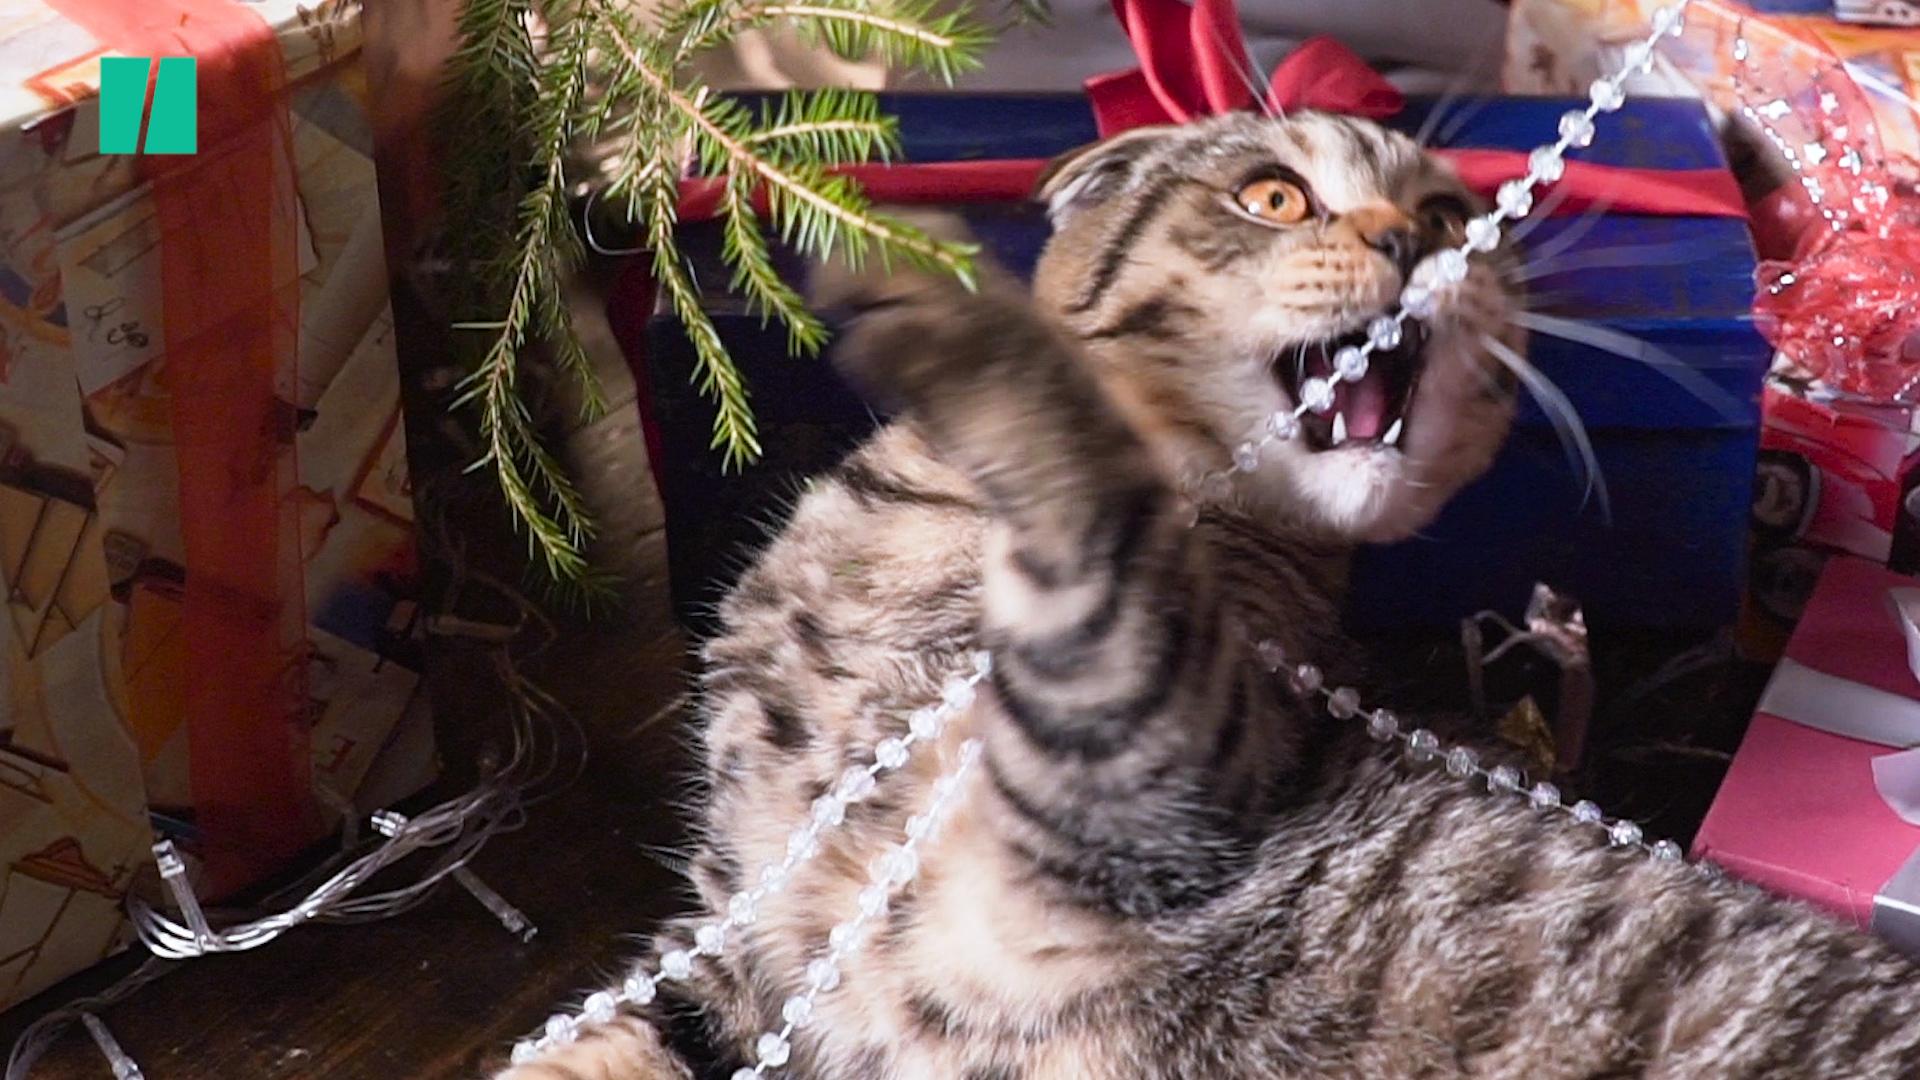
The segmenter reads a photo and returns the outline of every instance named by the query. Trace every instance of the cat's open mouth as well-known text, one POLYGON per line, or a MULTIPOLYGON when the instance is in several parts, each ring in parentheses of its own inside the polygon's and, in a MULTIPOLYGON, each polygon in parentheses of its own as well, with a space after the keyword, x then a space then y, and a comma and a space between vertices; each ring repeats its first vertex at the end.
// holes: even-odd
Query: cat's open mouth
MULTIPOLYGON (((1321 451, 1339 447, 1398 446, 1404 437, 1408 413, 1423 365, 1422 352, 1427 340, 1426 331, 1416 321, 1405 322, 1402 340, 1394 349, 1372 352, 1367 374, 1357 381, 1336 381, 1333 407, 1324 413, 1306 412, 1301 418, 1301 434, 1311 449, 1321 451)), ((1352 334, 1288 348, 1275 361, 1275 374, 1295 402, 1300 400, 1301 386, 1308 377, 1328 377, 1333 371, 1333 355, 1344 346, 1358 346, 1366 340, 1363 330, 1352 334)))

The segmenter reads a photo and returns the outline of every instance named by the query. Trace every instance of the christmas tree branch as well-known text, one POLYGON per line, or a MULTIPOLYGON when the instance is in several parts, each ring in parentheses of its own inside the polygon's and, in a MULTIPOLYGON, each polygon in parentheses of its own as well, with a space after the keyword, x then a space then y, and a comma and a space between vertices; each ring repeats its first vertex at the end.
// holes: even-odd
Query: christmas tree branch
POLYGON ((761 11, 764 18, 788 17, 815 20, 844 22, 851 26, 911 42, 929 50, 952 50, 961 44, 954 35, 938 33, 905 20, 890 18, 872 12, 840 9, 822 5, 776 3, 764 6, 761 11))
POLYGON ((474 317, 457 325, 475 336, 474 359, 455 404, 475 411, 484 450, 476 468, 490 468, 540 564, 557 581, 580 581, 591 573, 581 549, 594 532, 586 501, 543 442, 522 370, 528 347, 541 342, 554 369, 580 386, 587 417, 604 408, 603 396, 563 300, 563 284, 584 254, 571 209, 581 183, 598 185, 650 248, 655 283, 695 349, 694 382, 716 408, 712 441, 727 467, 739 467, 761 453, 747 386, 704 307, 698 281, 676 242, 682 178, 688 160, 721 187, 717 216, 732 286, 762 318, 783 324, 793 353, 815 353, 828 332, 775 267, 768 231, 812 258, 899 258, 971 280, 971 249, 939 241, 875 211, 857 184, 834 169, 898 154, 897 129, 871 94, 841 89, 791 93, 753 115, 735 99, 714 95, 685 69, 698 55, 747 31, 783 20, 842 55, 871 56, 947 78, 974 65, 988 33, 963 10, 943 10, 942 0, 675 0, 649 27, 610 0, 467 0, 451 84, 457 93, 449 128, 469 133, 449 148, 449 245, 457 264, 482 271, 463 305, 474 317), (575 178, 583 144, 615 144, 588 150, 601 180, 575 178), (471 133, 502 128, 513 134, 504 140, 471 133))
MULTIPOLYGON (((474 467, 492 467, 511 512, 527 530, 531 548, 556 580, 578 579, 587 568, 581 549, 592 533, 591 519, 582 497, 540 438, 519 386, 520 353, 533 333, 553 341, 556 364, 585 388, 585 408, 590 415, 604 408, 604 396, 565 310, 560 281, 582 254, 568 214, 564 178, 566 137, 585 89, 585 70, 590 42, 587 22, 576 12, 556 29, 553 61, 542 71, 527 122, 536 179, 519 203, 516 230, 518 253, 508 271, 504 320, 489 324, 460 324, 461 329, 484 330, 494 335, 478 365, 462 382, 454 407, 477 407, 484 454, 474 467)), ((506 36, 494 29, 495 43, 506 36)))
POLYGON ((818 213, 818 218, 808 217, 803 210, 776 211, 775 216, 798 225, 785 238, 821 258, 838 252, 852 262, 864 257, 869 239, 883 245, 883 249, 947 270, 970 280, 969 251, 961 246, 937 242, 913 227, 867 212, 864 199, 844 179, 780 164, 746 145, 752 135, 739 131, 717 104, 699 105, 672 85, 665 76, 644 66, 633 46, 615 31, 612 38, 655 92, 690 123, 707 144, 725 154, 727 168, 751 173, 767 185, 777 207, 795 204, 818 213))

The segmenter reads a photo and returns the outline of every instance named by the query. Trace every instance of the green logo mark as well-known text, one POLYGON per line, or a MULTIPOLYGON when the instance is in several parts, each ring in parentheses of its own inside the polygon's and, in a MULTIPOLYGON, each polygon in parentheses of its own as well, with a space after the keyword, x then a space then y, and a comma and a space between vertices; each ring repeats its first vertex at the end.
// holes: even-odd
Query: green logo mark
POLYGON ((100 121, 100 154, 131 154, 139 152, 142 121, 147 120, 144 152, 148 154, 191 154, 197 151, 197 86, 196 59, 189 57, 163 57, 157 61, 157 72, 152 79, 152 104, 150 118, 147 109, 149 73, 155 66, 153 59, 140 57, 105 57, 101 58, 100 121))

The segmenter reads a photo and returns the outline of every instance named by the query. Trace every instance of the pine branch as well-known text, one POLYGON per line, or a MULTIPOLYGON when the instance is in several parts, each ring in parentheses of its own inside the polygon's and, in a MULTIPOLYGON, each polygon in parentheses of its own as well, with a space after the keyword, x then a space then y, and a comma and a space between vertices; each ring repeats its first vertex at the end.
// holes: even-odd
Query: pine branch
POLYGON ((887 161, 899 153, 898 124, 893 118, 882 115, 874 94, 836 89, 796 91, 784 95, 777 105, 763 105, 759 127, 743 141, 751 149, 779 162, 817 161, 830 166, 879 159, 887 161))
POLYGON ((775 271, 760 220, 752 205, 753 187, 744 174, 736 173, 726 183, 723 222, 723 260, 735 268, 731 286, 746 295, 750 309, 760 312, 763 326, 769 318, 776 318, 787 328, 789 352, 810 355, 817 353, 827 340, 827 329, 806 307, 804 301, 775 271))
MULTIPOLYGON (((508 270, 504 320, 496 324, 464 324, 464 329, 487 329, 494 335, 475 370, 464 379, 453 407, 477 407, 484 453, 475 467, 491 466, 515 520, 527 529, 531 553, 543 560, 550 574, 559 580, 579 579, 588 567, 581 549, 592 534, 591 518, 582 496, 542 441, 520 390, 520 355, 531 334, 553 340, 557 365, 581 381, 588 411, 604 409, 604 397, 565 309, 561 280, 582 255, 568 212, 563 170, 564 152, 584 89, 590 25, 577 14, 558 29, 555 60, 542 71, 526 127, 537 178, 519 205, 517 236, 518 257, 508 270)), ((489 39, 497 44, 516 35, 492 32, 489 39)), ((511 14, 515 4, 501 4, 511 14)))
POLYGON ((670 58, 662 70, 677 71, 699 53, 729 42, 741 32, 764 23, 765 17, 760 10, 766 0, 679 0, 663 6, 656 40, 672 43, 670 58))
POLYGON ((651 28, 610 0, 466 0, 451 84, 456 108, 446 129, 460 132, 449 153, 449 251, 473 287, 458 306, 481 315, 460 327, 484 336, 455 405, 474 410, 485 451, 475 468, 490 468, 533 553, 551 577, 570 588, 590 587, 596 576, 580 552, 593 530, 586 502, 541 440, 520 372, 528 347, 543 342, 558 373, 580 383, 589 416, 605 407, 586 352, 571 326, 562 286, 584 254, 571 214, 571 157, 610 138, 615 147, 591 165, 606 176, 605 206, 621 209, 651 250, 655 281, 695 349, 695 385, 717 407, 712 442, 732 469, 761 454, 747 386, 702 303, 701 289, 675 237, 681 179, 688 161, 721 184, 722 257, 734 288, 764 321, 779 320, 795 354, 818 352, 827 330, 775 267, 768 231, 812 258, 900 258, 971 281, 971 247, 943 243, 874 211, 861 188, 834 168, 898 155, 898 131, 872 94, 838 89, 792 93, 754 113, 733 99, 714 96, 685 70, 700 53, 751 29, 784 20, 835 51, 917 68, 946 80, 975 66, 988 32, 964 10, 945 10, 944 0, 671 0, 651 28))
POLYGON ((1003 0, 1010 25, 1030 24, 1049 27, 1052 23, 1052 13, 1050 0, 1003 0))
MULTIPOLYGON (((781 0, 683 0, 667 9, 660 24, 660 37, 678 43, 668 70, 676 70, 698 53, 729 41, 745 30, 765 26, 780 18, 790 19, 808 37, 851 59, 878 57, 890 66, 919 68, 949 83, 957 73, 978 68, 978 56, 991 41, 990 31, 961 6, 952 6, 940 0, 816 0, 794 4, 781 0)), ((1048 0, 1015 0, 1021 3, 1045 4, 1048 0)))
POLYGON ((960 73, 977 68, 979 54, 992 35, 962 7, 941 14, 942 0, 895 0, 889 8, 863 0, 811 0, 807 2, 774 2, 764 6, 765 17, 794 19, 801 30, 841 56, 854 59, 878 57, 891 66, 908 66, 920 69, 949 84, 960 73))
POLYGON ((533 77, 537 64, 531 40, 525 29, 533 8, 527 0, 469 0, 457 25, 462 44, 456 51, 450 66, 457 83, 470 91, 487 91, 495 88, 493 84, 514 88, 525 86, 533 77))
POLYGON ((702 159, 754 175, 766 188, 776 223, 782 228, 784 238, 807 253, 823 258, 837 254, 856 264, 863 260, 872 244, 881 245, 884 253, 900 255, 929 268, 948 271, 971 284, 970 246, 933 241, 916 228, 870 212, 863 194, 847 177, 829 175, 816 165, 805 163, 784 166, 752 152, 739 128, 737 104, 723 98, 702 107, 661 74, 645 67, 632 43, 616 33, 613 40, 654 91, 693 126, 700 138, 702 159))
POLYGON ((761 455, 755 422, 747 403, 748 394, 740 373, 726 349, 714 324, 700 302, 700 293, 672 236, 679 195, 677 178, 655 178, 644 196, 652 229, 653 275, 695 349, 697 386, 702 394, 716 400, 717 410, 711 446, 722 451, 724 468, 735 468, 761 455))

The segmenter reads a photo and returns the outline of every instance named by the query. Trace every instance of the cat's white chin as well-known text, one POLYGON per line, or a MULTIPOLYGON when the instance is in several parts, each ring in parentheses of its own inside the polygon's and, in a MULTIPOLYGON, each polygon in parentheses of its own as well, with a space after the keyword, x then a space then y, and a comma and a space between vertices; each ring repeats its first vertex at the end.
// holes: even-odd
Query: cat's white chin
POLYGON ((1414 465, 1402 450, 1373 442, 1300 453, 1297 459, 1287 463, 1292 512, 1328 530, 1355 541, 1373 543, 1390 542, 1408 538, 1435 518, 1449 493, 1416 481, 1414 465))

